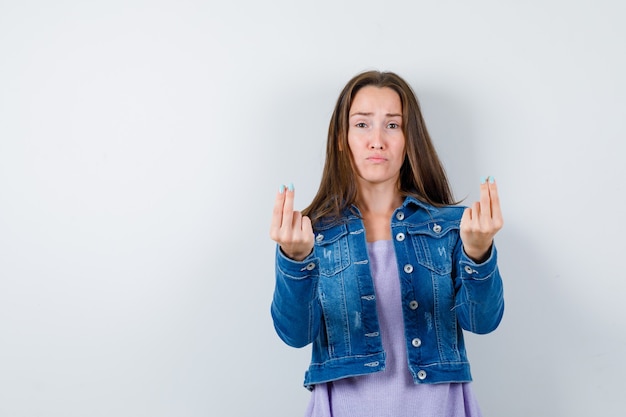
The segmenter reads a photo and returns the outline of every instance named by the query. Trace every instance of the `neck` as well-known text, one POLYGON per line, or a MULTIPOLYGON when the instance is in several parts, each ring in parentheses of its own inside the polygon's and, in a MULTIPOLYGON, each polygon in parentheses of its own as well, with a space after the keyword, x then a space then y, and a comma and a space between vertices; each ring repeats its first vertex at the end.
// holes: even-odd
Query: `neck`
POLYGON ((372 185, 365 187, 359 187, 357 203, 362 216, 364 225, 366 232, 366 238, 368 242, 391 239, 390 221, 393 211, 402 204, 402 197, 398 189, 394 186, 372 185))
POLYGON ((362 214, 389 215, 398 207, 402 204, 402 197, 399 191, 396 187, 360 187, 357 200, 357 204, 362 214))

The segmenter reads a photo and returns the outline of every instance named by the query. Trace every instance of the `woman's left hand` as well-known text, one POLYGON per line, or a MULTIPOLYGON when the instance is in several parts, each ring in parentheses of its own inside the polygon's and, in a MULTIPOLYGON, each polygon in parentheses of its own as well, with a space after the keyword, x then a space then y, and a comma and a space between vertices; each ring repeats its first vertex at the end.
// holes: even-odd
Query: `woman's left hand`
POLYGON ((497 186, 493 177, 489 177, 481 183, 480 198, 480 202, 474 202, 471 207, 466 208, 461 219, 460 230, 460 235, 465 253, 473 260, 479 264, 488 258, 495 234, 503 227, 503 221, 497 189, 497 186))

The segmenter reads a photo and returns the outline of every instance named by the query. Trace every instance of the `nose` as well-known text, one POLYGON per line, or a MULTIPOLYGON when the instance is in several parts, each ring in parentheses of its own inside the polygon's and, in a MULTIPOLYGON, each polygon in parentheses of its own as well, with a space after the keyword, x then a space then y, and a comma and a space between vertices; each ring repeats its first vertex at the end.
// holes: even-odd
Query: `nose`
POLYGON ((383 145, 382 134, 379 130, 380 129, 374 129, 371 136, 370 141, 370 149, 383 149, 383 145))

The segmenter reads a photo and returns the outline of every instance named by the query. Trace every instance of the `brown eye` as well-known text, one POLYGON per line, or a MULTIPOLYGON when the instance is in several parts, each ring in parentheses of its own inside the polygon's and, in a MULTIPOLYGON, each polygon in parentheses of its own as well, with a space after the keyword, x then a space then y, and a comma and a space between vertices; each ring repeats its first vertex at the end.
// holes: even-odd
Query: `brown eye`
POLYGON ((400 127, 399 124, 393 122, 388 124, 388 128, 395 129, 399 128, 400 127))

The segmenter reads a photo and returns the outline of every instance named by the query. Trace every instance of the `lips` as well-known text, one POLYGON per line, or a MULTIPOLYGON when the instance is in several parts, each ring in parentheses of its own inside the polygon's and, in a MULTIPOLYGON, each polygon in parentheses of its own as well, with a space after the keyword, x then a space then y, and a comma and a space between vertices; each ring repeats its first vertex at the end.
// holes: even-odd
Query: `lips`
POLYGON ((387 160, 388 159, 384 157, 379 155, 374 155, 367 158, 368 161, 376 163, 386 162, 387 160))

